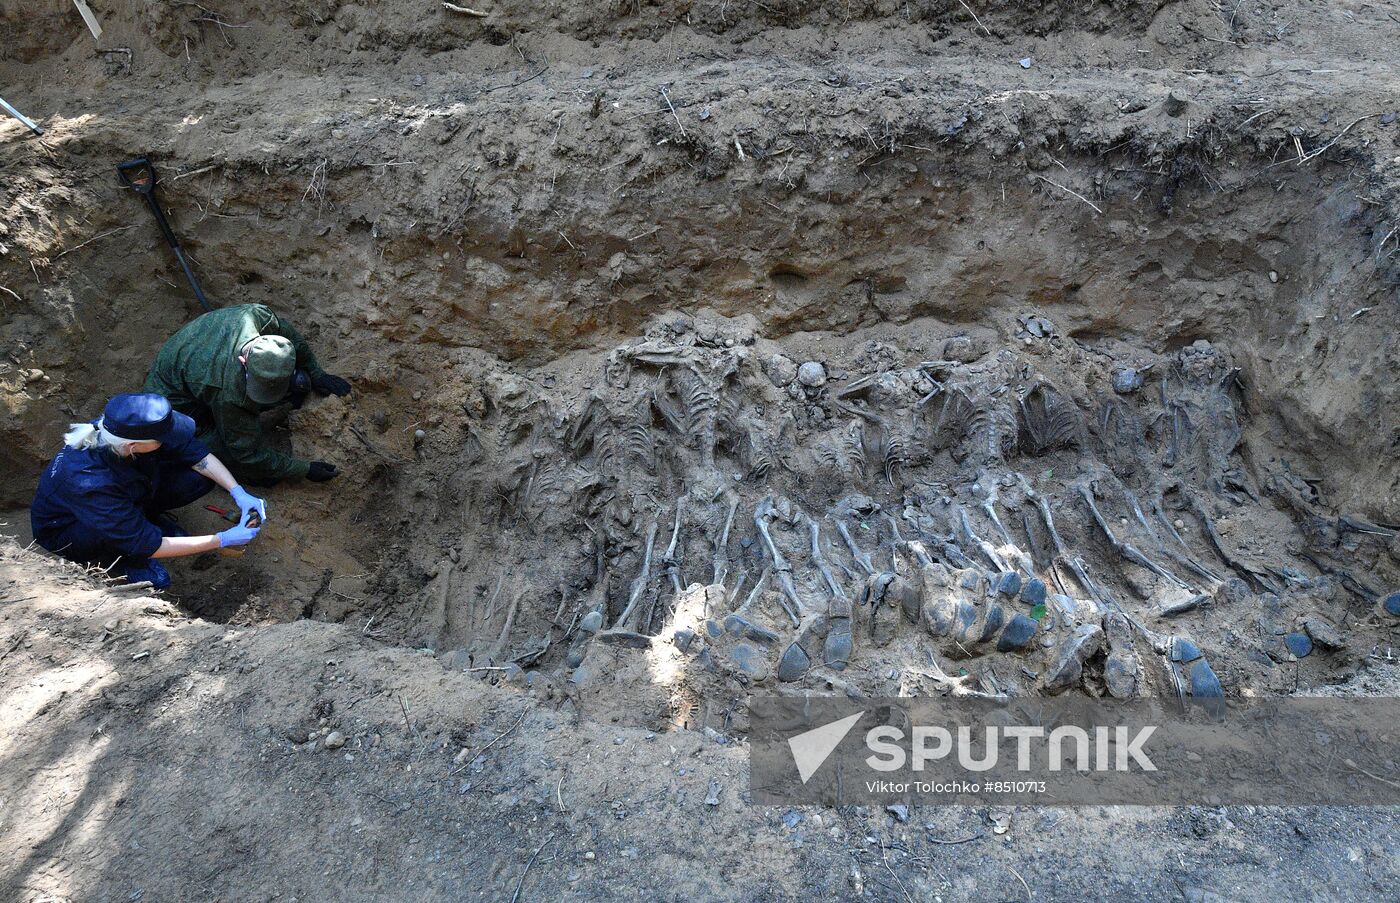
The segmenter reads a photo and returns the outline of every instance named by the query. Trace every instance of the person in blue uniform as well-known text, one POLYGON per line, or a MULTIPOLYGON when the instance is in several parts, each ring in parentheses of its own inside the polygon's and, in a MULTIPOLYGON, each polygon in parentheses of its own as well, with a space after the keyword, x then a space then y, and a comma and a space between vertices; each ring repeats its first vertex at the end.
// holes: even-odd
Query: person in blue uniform
POLYGON ((160 560, 250 543, 266 516, 266 502, 247 493, 204 444, 195 438, 195 421, 174 410, 164 396, 146 393, 113 396, 96 422, 71 424, 63 447, 42 474, 31 508, 31 524, 35 541, 49 551, 74 561, 108 567, 131 582, 150 581, 155 588, 169 587, 172 579, 160 560), (190 536, 181 531, 167 512, 190 503, 210 492, 217 485, 228 491, 241 513, 238 525, 213 535, 190 536))

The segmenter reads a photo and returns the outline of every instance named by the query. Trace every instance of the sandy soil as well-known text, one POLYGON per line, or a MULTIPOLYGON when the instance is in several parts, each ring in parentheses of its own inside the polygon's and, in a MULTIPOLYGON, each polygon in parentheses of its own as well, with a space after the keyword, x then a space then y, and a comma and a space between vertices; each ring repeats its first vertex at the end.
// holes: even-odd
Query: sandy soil
POLYGON ((884 573, 932 604, 957 594, 946 571, 1037 574, 1065 600, 1028 650, 977 649, 964 663, 981 686, 1035 694, 1051 680, 1070 628, 1102 622, 1110 635, 1073 689, 1093 696, 1164 692, 1159 647, 1173 635, 1198 642, 1227 693, 1388 693, 1396 624, 1376 603, 1400 586, 1400 331, 1400 100, 1392 74, 1400 17, 1380 3, 968 2, 494 4, 479 18, 424 3, 100 3, 103 39, 94 43, 69 3, 0 3, 3 96, 48 129, 42 141, 0 120, 0 505, 18 542, 4 556, 4 768, 6 885, 22 898, 509 897, 537 847, 521 896, 783 899, 822 894, 920 899, 1378 897, 1393 877, 1391 814, 1261 811, 1019 811, 1005 836, 987 811, 927 810, 898 825, 884 812, 803 812, 797 827, 744 803, 743 695, 750 690, 936 692, 911 674, 956 650, 919 609, 859 602, 884 573), (115 184, 115 164, 142 153, 157 161, 162 198, 214 303, 266 302, 289 316, 357 391, 272 420, 277 442, 346 471, 333 485, 278 487, 271 525, 246 557, 181 562, 164 601, 115 596, 22 547, 24 506, 66 423, 140 383, 155 348, 198 310, 143 206, 115 184), (681 648, 674 635, 739 609, 779 637, 757 651, 725 638, 681 648), (1279 645, 1288 631, 1343 639, 1299 661, 1279 645), (482 747, 523 718, 477 767, 453 757, 482 747), (812 667, 779 680, 778 667, 799 646, 812 667), (773 571, 774 548, 792 563, 790 594, 773 571), (1143 373, 1141 389, 1114 391, 1124 367, 1143 373), (1159 611, 1198 593, 1207 603, 1166 618, 1159 611), (821 385, 793 379, 805 361, 822 365, 821 385), (850 620, 850 661, 829 649, 850 620), (1110 681, 1109 658, 1130 664, 1131 682, 1110 681), (909 542, 923 543, 944 571, 925 569, 909 542), (703 804, 711 779, 725 787, 718 808, 703 804), (349 738, 326 751, 322 728, 349 738))
MULTIPOLYGON (((1385 810, 1187 809, 927 809, 901 823, 885 812, 860 810, 788 810, 749 806, 743 744, 720 734, 662 733, 567 714, 529 692, 446 671, 428 655, 375 642, 340 627, 308 621, 252 630, 193 621, 165 600, 102 589, 74 570, 49 565, 7 543, 0 552, 0 655, 6 732, 0 744, 0 840, 9 854, 0 879, 7 900, 512 899, 584 900, 1025 899, 1163 900, 1380 899, 1396 881, 1395 822, 1385 810), (720 785, 718 806, 704 803, 713 781, 720 785)), ((1366 693, 1396 686, 1393 666, 1351 688, 1366 693)))

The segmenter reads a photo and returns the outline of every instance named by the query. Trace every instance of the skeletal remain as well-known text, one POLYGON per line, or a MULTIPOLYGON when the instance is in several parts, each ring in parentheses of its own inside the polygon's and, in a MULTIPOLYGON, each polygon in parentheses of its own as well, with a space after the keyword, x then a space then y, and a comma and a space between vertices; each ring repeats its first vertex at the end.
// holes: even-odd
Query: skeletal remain
POLYGON ((740 501, 736 496, 731 499, 721 534, 715 546, 715 553, 713 575, 713 583, 724 584, 730 564, 728 549, 730 531, 740 501))
POLYGON ((804 513, 799 515, 807 523, 811 548, 811 554, 813 562, 818 568, 828 586, 833 597, 843 599, 847 598, 843 590, 835 578, 821 548, 819 526, 816 520, 804 513))
POLYGON ((1047 383, 1037 381, 1018 402, 1022 428, 1022 444, 1032 455, 1039 455, 1056 448, 1076 445, 1080 442, 1081 423, 1078 409, 1047 383))
POLYGON ((1092 516, 1112 547, 1123 557, 1153 572, 1180 588, 1192 591, 1192 587, 1151 560, 1132 544, 1119 540, 1097 507, 1092 489, 1087 483, 1080 483, 1076 487, 1090 509, 1092 516))
POLYGON ((949 695, 955 698, 978 698, 998 702, 1005 702, 1009 699, 1005 693, 988 691, 980 689, 981 679, 977 674, 969 673, 955 678, 948 675, 939 665, 935 657, 930 653, 929 662, 933 672, 915 672, 919 676, 929 679, 949 689, 949 695))
POLYGON ((1021 570, 1031 574, 1035 573, 1033 562, 1020 548, 998 516, 995 506, 999 494, 994 480, 990 478, 986 473, 979 478, 977 485, 984 487, 984 495, 980 502, 980 506, 999 533, 1007 547, 1015 553, 1021 570))
POLYGON ((997 553, 994 547, 978 536, 972 529, 966 510, 958 505, 958 522, 963 540, 979 549, 997 571, 1006 571, 1011 569, 997 553))
POLYGON ((513 599, 507 612, 507 616, 500 632, 491 650, 490 655, 491 660, 495 661, 499 660, 507 642, 518 612, 523 593, 514 594, 513 599))
POLYGON ((850 533, 844 519, 837 519, 836 524, 838 532, 842 537, 857 565, 864 571, 867 576, 873 576, 876 572, 870 555, 862 551, 855 542, 850 533))
POLYGON ((772 572, 771 567, 765 567, 754 586, 742 604, 735 611, 735 613, 741 614, 750 610, 752 606, 760 595, 765 589, 772 572))
POLYGON ((775 544, 770 531, 771 520, 782 516, 776 511, 772 496, 764 498, 755 511, 754 521, 773 562, 772 570, 778 575, 779 583, 785 598, 783 602, 784 608, 795 626, 801 623, 800 613, 804 615, 809 613, 798 596, 791 575, 791 565, 775 544))
POLYGON ((658 526, 657 521, 653 519, 648 529, 645 545, 642 568, 639 575, 633 582, 630 589, 628 604, 614 626, 618 628, 625 628, 632 623, 633 614, 637 612, 639 604, 646 595, 651 583, 650 574, 653 547, 658 526))
POLYGON ((882 457, 884 474, 888 483, 891 487, 895 487, 895 476, 898 470, 906 464, 908 460, 907 446, 905 440, 886 426, 884 432, 882 443, 882 457))
MULTIPOLYGON (((1139 524, 1147 535, 1152 539, 1158 551, 1165 556, 1214 584, 1218 584, 1220 579, 1188 554, 1181 553, 1161 542, 1152 526, 1145 516, 1137 498, 1134 493, 1125 489, 1125 495, 1139 524)), ((1182 547, 1187 548, 1171 523, 1166 521, 1168 529, 1182 547)))
POLYGON ((669 544, 662 558, 663 571, 670 580, 674 592, 678 594, 682 591, 682 580, 680 575, 679 564, 675 558, 684 506, 683 497, 677 500, 673 531, 669 544))
POLYGON ((1258 590, 1279 594, 1282 590, 1265 573, 1230 554, 1216 528, 1212 519, 1203 504, 1193 496, 1188 494, 1185 499, 1201 520, 1211 545, 1222 561, 1258 590))
POLYGON ((1202 593, 1161 604, 1156 610, 1156 615, 1161 618, 1169 617, 1193 610, 1209 602, 1212 597, 1208 594, 1202 593))

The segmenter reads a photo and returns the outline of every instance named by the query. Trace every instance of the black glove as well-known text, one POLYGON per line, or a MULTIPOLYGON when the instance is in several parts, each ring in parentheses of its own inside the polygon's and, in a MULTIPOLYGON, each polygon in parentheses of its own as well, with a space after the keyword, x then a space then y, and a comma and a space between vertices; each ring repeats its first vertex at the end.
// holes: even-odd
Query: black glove
POLYGON ((348 381, 338 376, 323 373, 312 378, 311 385, 321 395, 347 396, 351 391, 351 386, 348 381))
POLYGON ((310 465, 307 475, 307 479, 314 482, 324 482, 333 478, 338 475, 338 470, 336 466, 327 462, 317 461, 313 461, 310 465))
POLYGON ((287 400, 294 410, 299 409, 304 405, 305 401, 311 390, 311 380, 307 373, 301 370, 295 370, 287 400))

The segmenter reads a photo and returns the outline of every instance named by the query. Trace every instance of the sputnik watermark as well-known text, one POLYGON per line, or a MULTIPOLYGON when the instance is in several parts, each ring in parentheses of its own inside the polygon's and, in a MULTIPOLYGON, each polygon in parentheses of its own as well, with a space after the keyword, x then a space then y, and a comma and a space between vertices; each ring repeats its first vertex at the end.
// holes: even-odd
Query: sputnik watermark
POLYGON ((1299 699, 1214 701, 1209 705, 1182 705, 1173 700, 1121 701, 1035 697, 996 704, 978 700, 755 697, 750 703, 751 792, 754 802, 771 804, 960 803, 1025 801, 1046 804, 1222 805, 1227 803, 1373 805, 1400 804, 1400 780, 1393 751, 1400 742, 1400 699, 1299 699))
MULTIPOLYGON (((1123 726, 1095 728, 1091 731, 1072 725, 1056 727, 1048 732, 1041 726, 986 726, 979 746, 972 727, 915 726, 907 733, 899 727, 884 725, 867 730, 863 739, 870 752, 864 763, 878 772, 900 771, 908 767, 919 772, 954 755, 958 767, 973 772, 990 771, 998 766, 1002 738, 1015 740, 1015 769, 1026 773, 1038 767, 1054 772, 1064 769, 1067 759, 1075 771, 1127 771, 1134 766, 1144 771, 1158 770, 1143 749, 1158 726, 1149 725, 1133 730, 1123 726)), ((865 713, 861 711, 788 738, 788 743, 802 783, 807 783, 865 713)), ((884 788, 890 782, 876 782, 873 786, 884 788)))
POLYGON ((1097 726, 1091 731, 1075 726, 1061 726, 1048 731, 1039 726, 986 726, 980 747, 970 726, 959 726, 953 731, 941 726, 916 726, 911 730, 907 752, 905 731, 893 726, 877 726, 866 733, 865 742, 873 753, 864 761, 876 771, 898 771, 908 767, 920 771, 955 754, 958 766, 972 772, 985 772, 997 768, 1002 737, 1015 740, 1015 768, 1023 773, 1042 768, 1054 772, 1062 770, 1068 757, 1076 771, 1127 771, 1134 765, 1142 771, 1157 771, 1156 767, 1144 752, 1144 745, 1157 729, 1157 725, 1147 725, 1135 730, 1121 725, 1113 727, 1097 726))

